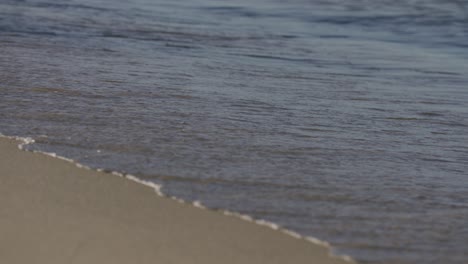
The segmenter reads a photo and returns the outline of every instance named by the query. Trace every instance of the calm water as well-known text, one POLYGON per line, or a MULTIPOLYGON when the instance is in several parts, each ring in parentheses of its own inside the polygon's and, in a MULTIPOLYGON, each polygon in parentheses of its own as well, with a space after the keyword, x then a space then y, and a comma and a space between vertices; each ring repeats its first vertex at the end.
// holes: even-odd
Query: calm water
POLYGON ((94 167, 126 172, 163 184, 163 192, 189 200, 200 200, 209 207, 233 210, 278 223, 290 229, 331 242, 338 253, 348 254, 364 263, 468 263, 468 2, 435 0, 322 0, 181 1, 157 0, 0 0, 0 132, 7 135, 30 136, 38 142, 29 148, 54 152, 94 167))

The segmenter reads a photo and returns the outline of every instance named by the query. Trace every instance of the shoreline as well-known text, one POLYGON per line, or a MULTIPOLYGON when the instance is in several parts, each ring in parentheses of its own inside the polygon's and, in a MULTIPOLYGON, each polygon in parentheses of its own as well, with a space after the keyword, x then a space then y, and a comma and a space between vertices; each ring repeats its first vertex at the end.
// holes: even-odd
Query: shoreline
POLYGON ((106 173, 91 169, 64 158, 45 153, 38 153, 20 150, 21 146, 29 142, 0 135, 0 206, 7 209, 0 213, 0 244, 0 261, 11 263, 123 263, 153 263, 157 261, 168 263, 355 263, 348 257, 331 256, 330 247, 318 240, 305 238, 261 220, 256 221, 247 216, 207 209, 198 203, 186 203, 175 198, 166 197, 159 191, 160 185, 153 186, 132 176, 115 173, 106 173))

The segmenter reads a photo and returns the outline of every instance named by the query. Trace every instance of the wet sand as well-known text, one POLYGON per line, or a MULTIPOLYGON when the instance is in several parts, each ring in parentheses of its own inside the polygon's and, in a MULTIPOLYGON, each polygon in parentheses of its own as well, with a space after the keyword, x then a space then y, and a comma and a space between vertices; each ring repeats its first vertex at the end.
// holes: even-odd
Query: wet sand
POLYGON ((281 232, 214 211, 202 209, 167 198, 159 197, 152 188, 115 175, 79 168, 75 164, 41 154, 18 150, 19 141, 0 137, 0 262, 13 264, 35 263, 39 264, 88 263, 198 263, 203 264, 228 263, 306 263, 311 264, 350 263, 338 258, 330 257, 328 248, 289 236, 281 232))

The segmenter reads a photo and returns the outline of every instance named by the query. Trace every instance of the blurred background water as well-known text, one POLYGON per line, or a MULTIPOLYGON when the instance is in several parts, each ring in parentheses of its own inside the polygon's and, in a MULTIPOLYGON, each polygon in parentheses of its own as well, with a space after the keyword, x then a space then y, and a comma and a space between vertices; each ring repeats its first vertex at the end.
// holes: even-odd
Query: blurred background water
POLYGON ((56 153, 93 167, 124 172, 162 184, 165 193, 189 200, 199 200, 213 209, 228 209, 272 221, 302 234, 330 241, 338 254, 348 254, 363 263, 468 263, 468 1, 416 0, 286 0, 215 1, 207 0, 180 1, 158 0, 0 0, 0 133, 32 137, 38 142, 28 148, 56 153))

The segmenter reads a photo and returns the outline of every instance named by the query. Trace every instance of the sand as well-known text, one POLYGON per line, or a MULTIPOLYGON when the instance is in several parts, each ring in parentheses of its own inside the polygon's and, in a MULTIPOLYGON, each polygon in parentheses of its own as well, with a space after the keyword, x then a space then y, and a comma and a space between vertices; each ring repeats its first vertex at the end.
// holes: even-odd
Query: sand
POLYGON ((79 168, 75 164, 41 154, 18 150, 18 141, 0 137, 0 263, 17 264, 66 264, 81 263, 85 264, 154 263, 173 264, 250 263, 286 264, 299 263, 317 264, 336 263, 350 263, 338 258, 330 257, 328 248, 286 235, 278 231, 214 211, 201 209, 156 195, 154 189, 127 179, 110 174, 79 168))

